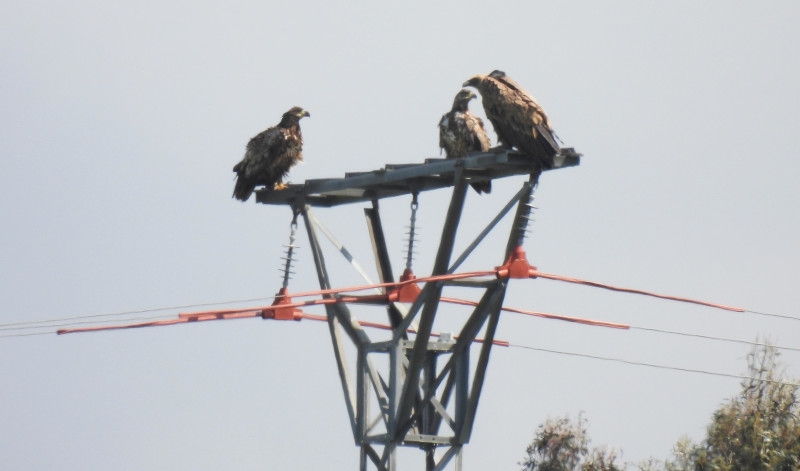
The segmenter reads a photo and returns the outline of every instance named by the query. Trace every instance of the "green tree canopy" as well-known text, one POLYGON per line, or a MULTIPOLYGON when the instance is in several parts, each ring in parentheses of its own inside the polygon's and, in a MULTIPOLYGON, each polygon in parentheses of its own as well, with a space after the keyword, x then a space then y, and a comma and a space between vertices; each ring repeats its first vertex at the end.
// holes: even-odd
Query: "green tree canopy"
POLYGON ((798 397, 799 385, 785 378, 784 371, 778 361, 778 353, 775 347, 759 345, 747 357, 747 378, 743 380, 739 394, 727 401, 714 413, 705 438, 698 445, 684 437, 675 446, 672 460, 663 462, 653 459, 636 465, 617 463, 620 453, 603 448, 591 448, 585 419, 579 414, 575 421, 567 416, 548 420, 540 426, 533 440, 527 448, 525 458, 519 463, 522 471, 617 471, 634 468, 643 471, 655 471, 659 469, 670 471, 800 471, 800 404, 798 397))
POLYGON ((773 346, 757 347, 748 356, 748 378, 742 382, 742 389, 738 395, 724 404, 714 413, 712 421, 707 430, 707 437, 698 446, 684 440, 676 444, 675 461, 667 464, 668 470, 721 471, 745 470, 756 471, 800 471, 800 405, 798 401, 798 386, 783 379, 784 373, 777 360, 778 353, 773 346))
POLYGON ((526 456, 520 463, 522 471, 619 471, 623 470, 616 465, 617 455, 615 451, 602 448, 589 449, 590 440, 586 430, 586 420, 579 414, 577 420, 572 420, 567 416, 555 419, 548 419, 539 429, 533 440, 526 450, 526 456))

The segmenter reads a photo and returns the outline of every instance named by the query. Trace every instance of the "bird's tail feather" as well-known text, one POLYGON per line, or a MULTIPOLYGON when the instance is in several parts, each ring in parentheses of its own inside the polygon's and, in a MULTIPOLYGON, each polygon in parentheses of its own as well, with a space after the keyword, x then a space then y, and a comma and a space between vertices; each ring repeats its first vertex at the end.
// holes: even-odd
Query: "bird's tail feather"
POLYGON ((491 193, 491 185, 492 183, 490 179, 485 181, 471 183, 472 188, 479 194, 485 193, 487 194, 491 193))
POLYGON ((536 139, 539 140, 544 139, 548 145, 552 148, 551 152, 546 153, 554 155, 560 152, 560 147, 556 140, 553 132, 541 124, 536 126, 540 139, 536 139))
POLYGON ((242 178, 238 178, 236 182, 233 194, 233 197, 243 202, 248 200, 255 188, 255 186, 249 182, 242 178))

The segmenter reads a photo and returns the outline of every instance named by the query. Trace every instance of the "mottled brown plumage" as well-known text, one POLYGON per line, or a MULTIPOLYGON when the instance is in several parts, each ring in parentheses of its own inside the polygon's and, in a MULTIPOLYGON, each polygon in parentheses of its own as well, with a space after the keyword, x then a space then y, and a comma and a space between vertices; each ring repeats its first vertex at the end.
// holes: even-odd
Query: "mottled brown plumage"
POLYGON ((474 87, 481 93, 484 109, 497 134, 499 142, 506 147, 514 147, 521 152, 534 158, 542 164, 543 168, 552 168, 553 158, 560 150, 548 118, 541 106, 535 101, 531 95, 503 72, 495 70, 489 75, 475 75, 462 85, 474 87))
POLYGON ((242 201, 247 201, 257 185, 264 185, 268 189, 274 189, 277 185, 281 185, 284 178, 292 166, 303 159, 302 152, 303 139, 299 125, 300 119, 311 115, 301 107, 294 107, 283 114, 281 122, 276 126, 271 127, 255 136, 248 142, 244 158, 233 169, 237 176, 233 197, 242 201))
MULTIPOLYGON (((444 150, 447 158, 463 158, 474 152, 487 152, 491 146, 489 138, 486 133, 481 119, 470 112, 468 108, 469 101, 477 96, 471 90, 462 89, 455 97, 451 111, 443 115, 439 123, 439 147, 444 150)), ((491 180, 487 180, 470 184, 479 193, 491 193, 491 180)))

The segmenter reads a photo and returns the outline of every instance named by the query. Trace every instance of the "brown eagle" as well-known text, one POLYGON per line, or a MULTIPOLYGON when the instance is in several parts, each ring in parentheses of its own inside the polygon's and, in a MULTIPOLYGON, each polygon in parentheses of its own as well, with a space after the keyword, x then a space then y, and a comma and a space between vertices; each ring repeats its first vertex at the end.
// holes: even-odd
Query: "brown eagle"
POLYGON ((310 116, 309 112, 300 107, 293 107, 283 115, 279 125, 268 128, 248 141, 244 158, 232 168, 237 177, 233 195, 237 200, 247 201, 257 185, 265 185, 267 189, 281 189, 283 179, 291 168, 299 161, 303 160, 302 151, 303 140, 299 124, 301 118, 310 116))
MULTIPOLYGON (((461 89, 455 97, 451 111, 443 115, 439 123, 439 148, 444 149, 447 158, 462 158, 473 152, 487 152, 491 146, 489 138, 486 133, 481 119, 470 112, 468 108, 470 100, 478 96, 468 89, 461 89)), ((478 194, 491 192, 491 179, 485 181, 477 182, 470 184, 478 194)))
POLYGON ((527 91, 501 71, 496 70, 488 75, 475 75, 462 85, 474 87, 481 93, 484 110, 497 134, 499 142, 506 147, 515 147, 522 153, 530 155, 542 164, 543 168, 552 168, 553 158, 560 150, 549 120, 543 109, 527 91))

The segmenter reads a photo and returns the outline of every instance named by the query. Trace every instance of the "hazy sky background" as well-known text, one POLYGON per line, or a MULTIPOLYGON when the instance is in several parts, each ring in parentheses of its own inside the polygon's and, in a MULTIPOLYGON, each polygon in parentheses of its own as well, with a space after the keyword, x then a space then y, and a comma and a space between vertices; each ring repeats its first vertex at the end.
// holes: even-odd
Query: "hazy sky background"
MULTIPOLYGON (((190 304, 272 296, 280 286, 281 244, 288 243, 290 209, 231 200, 234 164, 242 157, 246 142, 296 104, 313 114, 303 122, 306 163, 291 172, 292 183, 375 169, 389 163, 414 163, 439 155, 436 125, 466 78, 500 68, 528 89, 547 110, 561 139, 584 154, 580 167, 545 173, 536 194, 536 221, 525 245, 530 260, 543 271, 799 317, 800 185, 799 7, 796 2, 400 2, 229 2, 223 7, 207 2, 5 2, 0 14, 0 324, 190 304)), ((251 319, 91 334, 0 337, 0 459, 3 469, 136 470, 357 469, 358 463, 325 323, 284 323, 251 319)), ((715 408, 739 390, 737 379, 634 366, 515 348, 494 348, 471 442, 464 451, 464 470, 513 470, 537 428, 546 418, 584 411, 594 443, 623 448, 625 461, 665 457, 683 433, 699 440, 715 408)), ((511 282, 506 306, 752 341, 759 335, 784 346, 799 347, 800 322, 723 311, 539 280, 511 282)), ((745 373, 746 345, 640 331, 619 331, 503 314, 497 337, 521 345, 732 374, 745 373)), ((371 254, 360 204, 317 211, 317 215, 373 274, 371 254)), ((491 197, 469 194, 457 254, 519 188, 521 177, 496 181, 491 197)), ((414 268, 418 276, 428 273, 449 193, 439 190, 420 195, 421 255, 414 268)), ((397 198, 381 202, 396 273, 401 271, 409 200, 397 198)), ((289 287, 294 292, 317 289, 311 255, 301 229, 298 273, 289 287)), ((463 270, 489 269, 502 263, 502 235, 492 239, 463 270)), ((333 252, 328 256, 335 286, 361 282, 333 252)), ((788 376, 800 378, 800 353, 784 351, 788 376)), ((411 449, 400 456, 403 469, 419 469, 421 453, 411 449)), ((1 336, 39 331, 5 329, 1 336)))

